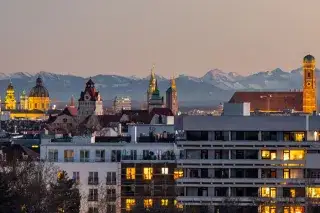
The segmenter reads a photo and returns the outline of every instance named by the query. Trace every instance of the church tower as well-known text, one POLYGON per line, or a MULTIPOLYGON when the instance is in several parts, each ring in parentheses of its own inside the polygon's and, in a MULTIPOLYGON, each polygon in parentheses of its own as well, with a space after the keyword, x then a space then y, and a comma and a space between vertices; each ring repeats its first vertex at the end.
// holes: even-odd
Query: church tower
POLYGON ((149 103, 149 102, 152 97, 153 92, 156 90, 156 79, 154 71, 155 67, 155 66, 154 64, 151 70, 151 74, 149 82, 149 86, 147 92, 147 103, 149 103))
POLYGON ((303 62, 303 111, 306 113, 312 113, 317 110, 317 89, 316 74, 315 59, 312 55, 308 55, 304 57, 303 62))
POLYGON ((20 98, 20 109, 23 110, 28 110, 28 97, 26 96, 26 92, 27 91, 23 90, 21 95, 20 98))
POLYGON ((173 77, 170 81, 171 84, 169 88, 167 89, 166 94, 166 107, 170 109, 175 116, 178 112, 178 103, 177 94, 176 83, 174 78, 173 77))
POLYGON ((10 82, 8 86, 6 91, 5 104, 5 109, 8 110, 15 110, 16 108, 16 101, 15 96, 14 92, 15 94, 14 88, 11 81, 10 82))

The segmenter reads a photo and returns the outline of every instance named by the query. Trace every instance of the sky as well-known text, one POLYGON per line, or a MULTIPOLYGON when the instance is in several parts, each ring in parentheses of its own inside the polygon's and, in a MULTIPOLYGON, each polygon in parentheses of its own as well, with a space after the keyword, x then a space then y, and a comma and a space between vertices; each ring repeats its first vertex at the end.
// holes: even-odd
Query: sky
POLYGON ((303 1, 299 0, 173 0, 70 0, 30 0, 26 1, 16 0, 1 0, 0 5, 0 72, 6 73, 21 72, 35 73, 41 71, 78 75, 87 77, 97 74, 109 74, 145 76, 149 74, 153 63, 156 67, 156 73, 168 77, 182 74, 196 76, 203 76, 208 70, 217 68, 227 72, 234 72, 244 75, 281 68, 287 71, 300 67, 304 55, 311 54, 320 59, 320 0, 303 1))

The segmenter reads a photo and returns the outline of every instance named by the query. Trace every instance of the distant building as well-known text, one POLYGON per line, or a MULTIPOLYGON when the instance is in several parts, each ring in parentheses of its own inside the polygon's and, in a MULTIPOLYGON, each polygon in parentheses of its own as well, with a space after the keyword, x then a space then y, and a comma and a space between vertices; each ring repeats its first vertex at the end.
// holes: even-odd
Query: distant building
POLYGON ((157 82, 156 80, 156 84, 155 89, 152 94, 151 98, 149 100, 148 104, 148 108, 149 112, 151 112, 153 108, 162 108, 164 105, 164 100, 163 96, 160 96, 160 91, 159 91, 157 82))
POLYGON ((131 98, 127 96, 125 97, 117 97, 119 96, 115 97, 114 101, 113 102, 113 106, 114 112, 118 113, 119 112, 122 110, 131 110, 131 98))
POLYGON ((167 89, 166 94, 166 107, 170 109, 174 115, 177 115, 178 111, 178 103, 177 92, 176 83, 174 78, 172 78, 171 81, 170 87, 167 89))
POLYGON ((256 92, 235 92, 229 101, 229 103, 237 103, 250 102, 251 106, 251 112, 255 111, 268 112, 282 112, 288 110, 293 110, 299 112, 312 113, 317 110, 316 80, 315 63, 315 58, 311 55, 306 55, 303 60, 303 91, 286 91, 276 92, 272 91, 256 92))
POLYGON ((78 107, 78 116, 82 117, 86 117, 92 115, 103 115, 103 104, 102 99, 99 92, 96 90, 94 82, 90 78, 86 84, 85 90, 81 92, 78 107))
POLYGON ((14 88, 11 81, 10 82, 8 86, 6 91, 5 102, 5 109, 8 110, 15 110, 16 108, 16 104, 15 93, 14 88))
POLYGON ((28 96, 27 98, 26 92, 24 89, 20 97, 20 109, 23 110, 27 110, 28 108, 28 96))

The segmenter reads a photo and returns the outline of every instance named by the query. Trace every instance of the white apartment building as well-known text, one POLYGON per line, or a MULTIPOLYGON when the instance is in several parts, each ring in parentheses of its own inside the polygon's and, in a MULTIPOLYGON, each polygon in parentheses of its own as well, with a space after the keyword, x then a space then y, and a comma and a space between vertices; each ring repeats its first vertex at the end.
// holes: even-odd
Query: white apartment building
POLYGON ((184 176, 176 181, 177 186, 181 191, 176 199, 184 205, 186 212, 202 212, 223 213, 227 212, 242 213, 311 213, 320 212, 320 143, 319 139, 320 129, 320 116, 184 116, 179 119, 177 129, 184 136, 177 142, 177 147, 181 150, 180 157, 177 161, 177 167, 183 170, 184 176))
POLYGON ((95 213, 106 212, 111 213, 115 212, 119 213, 122 209, 126 209, 126 206, 121 207, 121 163, 133 163, 157 161, 161 160, 163 154, 168 152, 178 154, 178 152, 174 143, 168 143, 170 140, 167 135, 174 132, 174 125, 169 125, 157 124, 155 125, 129 125, 128 129, 129 135, 122 135, 115 137, 84 137, 62 138, 42 138, 40 151, 41 159, 52 162, 54 165, 67 172, 69 177, 72 177, 79 182, 82 197, 81 206, 81 212, 86 213, 95 213))
POLYGON ((131 110, 131 98, 127 96, 122 97, 116 96, 113 102, 113 108, 114 112, 117 112, 118 113, 122 111, 123 110, 131 110))

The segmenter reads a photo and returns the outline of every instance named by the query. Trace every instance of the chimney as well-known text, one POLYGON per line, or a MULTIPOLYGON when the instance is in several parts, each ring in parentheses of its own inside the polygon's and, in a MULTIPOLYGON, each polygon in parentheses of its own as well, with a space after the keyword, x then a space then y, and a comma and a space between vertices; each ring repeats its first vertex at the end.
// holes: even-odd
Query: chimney
POLYGON ((131 143, 136 143, 137 141, 137 126, 133 125, 135 126, 132 126, 131 131, 131 143))

